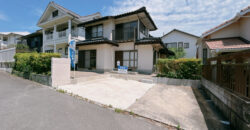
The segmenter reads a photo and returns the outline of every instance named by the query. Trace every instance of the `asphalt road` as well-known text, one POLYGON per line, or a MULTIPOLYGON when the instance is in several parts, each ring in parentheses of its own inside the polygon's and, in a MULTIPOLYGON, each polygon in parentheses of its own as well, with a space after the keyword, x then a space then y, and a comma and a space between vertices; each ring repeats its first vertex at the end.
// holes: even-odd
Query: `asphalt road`
POLYGON ((127 115, 120 114, 108 109, 100 107, 100 106, 83 101, 62 93, 57 92, 49 87, 40 85, 36 83, 13 76, 4 72, 0 72, 0 130, 14 130, 18 129, 29 130, 75 130, 79 129, 84 130, 161 130, 166 129, 165 127, 157 125, 147 120, 127 115))

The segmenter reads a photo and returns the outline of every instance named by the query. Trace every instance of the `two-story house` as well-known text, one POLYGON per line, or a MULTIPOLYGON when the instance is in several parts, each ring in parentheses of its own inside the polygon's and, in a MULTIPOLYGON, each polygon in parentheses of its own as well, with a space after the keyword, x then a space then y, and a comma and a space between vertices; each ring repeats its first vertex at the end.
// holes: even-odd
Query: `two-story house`
POLYGON ((168 48, 183 48, 185 54, 184 58, 196 58, 196 53, 197 47, 196 45, 199 38, 198 36, 176 29, 174 29, 161 37, 163 42, 167 47, 168 48))
POLYGON ((67 57, 68 51, 67 47, 69 42, 73 39, 78 40, 84 40, 85 38, 85 32, 84 28, 80 27, 77 27, 78 24, 83 22, 101 17, 100 13, 96 13, 91 15, 85 16, 81 16, 59 5, 54 2, 50 2, 45 10, 43 14, 40 18, 37 24, 37 26, 41 27, 42 28, 43 40, 42 38, 43 43, 42 50, 44 52, 54 52, 61 53, 63 57, 67 57))
POLYGON ((154 22, 144 6, 137 10, 119 15, 102 17, 85 22, 83 22, 77 26, 85 28, 85 40, 77 41, 78 53, 78 68, 83 69, 93 69, 100 72, 110 71, 116 69, 118 65, 123 66, 127 66, 129 70, 136 71, 143 73, 152 73, 154 69, 154 64, 156 63, 156 59, 160 56, 159 49, 166 49, 160 52, 168 52, 166 48, 164 48, 163 44, 160 38, 150 37, 149 32, 157 30, 157 28, 154 22))
POLYGON ((13 45, 18 43, 22 40, 20 40, 21 37, 29 34, 29 32, 0 32, 0 49, 2 49, 6 48, 10 45, 13 45))
POLYGON ((198 52, 198 57, 202 59, 204 64, 206 63, 206 59, 209 58, 224 54, 236 52, 248 49, 250 49, 250 6, 248 6, 248 7, 242 10, 238 13, 237 12, 236 16, 229 20, 209 30, 202 34, 201 38, 198 43, 198 47, 197 54, 198 52))

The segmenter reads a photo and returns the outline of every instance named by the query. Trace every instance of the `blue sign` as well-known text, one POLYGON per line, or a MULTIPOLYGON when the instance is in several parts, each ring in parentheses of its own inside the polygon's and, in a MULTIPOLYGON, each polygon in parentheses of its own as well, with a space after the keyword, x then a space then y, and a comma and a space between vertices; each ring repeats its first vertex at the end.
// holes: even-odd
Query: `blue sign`
POLYGON ((71 67, 74 68, 75 68, 75 41, 73 40, 72 39, 69 43, 69 54, 71 62, 71 67))
POLYGON ((70 50, 70 54, 71 66, 73 69, 75 66, 75 50, 71 48, 70 48, 69 52, 70 50))
POLYGON ((127 73, 128 71, 128 67, 126 66, 118 66, 118 73, 127 73))

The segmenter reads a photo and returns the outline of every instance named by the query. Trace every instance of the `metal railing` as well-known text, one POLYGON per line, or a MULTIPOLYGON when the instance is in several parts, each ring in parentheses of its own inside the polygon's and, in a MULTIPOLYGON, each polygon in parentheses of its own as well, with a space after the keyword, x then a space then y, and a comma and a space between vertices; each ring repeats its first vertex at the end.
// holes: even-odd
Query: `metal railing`
POLYGON ((53 38, 53 34, 46 34, 46 40, 52 40, 53 38))
POLYGON ((58 38, 65 37, 66 37, 66 30, 62 31, 59 31, 58 34, 58 38))

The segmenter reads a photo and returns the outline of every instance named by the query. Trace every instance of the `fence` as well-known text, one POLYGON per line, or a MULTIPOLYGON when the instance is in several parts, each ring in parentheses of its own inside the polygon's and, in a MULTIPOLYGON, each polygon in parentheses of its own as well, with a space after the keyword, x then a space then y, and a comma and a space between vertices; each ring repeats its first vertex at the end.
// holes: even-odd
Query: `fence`
POLYGON ((16 48, 10 48, 8 49, 0 50, 0 62, 13 62, 14 60, 14 56, 16 52, 16 48))
POLYGON ((202 66, 202 77, 216 84, 221 87, 225 88, 237 94, 247 98, 250 98, 250 63, 245 62, 250 54, 250 52, 237 52, 239 53, 235 53, 222 56, 209 59, 208 60, 208 64, 202 66), (211 62, 215 63, 216 64, 211 64, 211 62))

